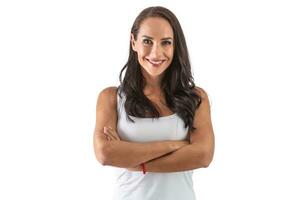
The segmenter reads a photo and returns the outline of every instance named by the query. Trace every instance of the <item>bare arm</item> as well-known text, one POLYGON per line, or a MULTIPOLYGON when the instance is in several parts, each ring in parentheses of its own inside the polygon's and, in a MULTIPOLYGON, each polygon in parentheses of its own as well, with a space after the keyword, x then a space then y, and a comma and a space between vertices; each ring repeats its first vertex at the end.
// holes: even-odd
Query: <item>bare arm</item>
MULTIPOLYGON (((174 172, 190 170, 203 167, 208 167, 213 158, 214 150, 214 136, 213 129, 211 121, 210 112, 210 107, 209 100, 204 90, 200 90, 199 92, 203 98, 202 99, 202 103, 196 111, 194 121, 194 125, 197 129, 192 133, 190 134, 190 138, 191 144, 187 145, 180 149, 167 155, 154 159, 150 161, 145 164, 146 171, 151 172, 174 172)), ((128 170, 135 171, 141 171, 141 167, 137 167, 133 168, 128 168, 128 170)))
POLYGON ((140 143, 121 141, 110 141, 104 151, 104 155, 108 158, 105 160, 104 165, 108 165, 117 167, 128 168, 138 166, 142 163, 146 162, 164 155, 177 150, 187 144, 183 141, 168 141, 150 142, 140 143))
MULTIPOLYGON (((146 171, 149 172, 177 172, 196 169, 199 168, 203 168, 208 167, 210 162, 208 158, 206 158, 206 153, 204 148, 201 149, 201 146, 197 144, 192 144, 190 145, 184 146, 184 147, 168 155, 163 156, 159 158, 157 158, 145 163, 146 171)), ((128 168, 128 170, 133 171, 141 171, 141 170, 140 166, 132 168, 128 168)))
MULTIPOLYGON (((169 153, 177 150, 188 143, 185 141, 164 141, 141 143, 128 142, 119 140, 119 139, 112 141, 107 140, 104 134, 104 126, 110 126, 114 130, 116 130, 117 124, 117 98, 116 87, 110 87, 105 89, 100 93, 97 101, 96 116, 96 124, 94 134, 94 150, 97 160, 103 165, 109 165, 118 167, 122 167, 126 168, 138 166, 140 164, 169 153)), ((117 132, 113 132, 114 138, 119 138, 117 132)))

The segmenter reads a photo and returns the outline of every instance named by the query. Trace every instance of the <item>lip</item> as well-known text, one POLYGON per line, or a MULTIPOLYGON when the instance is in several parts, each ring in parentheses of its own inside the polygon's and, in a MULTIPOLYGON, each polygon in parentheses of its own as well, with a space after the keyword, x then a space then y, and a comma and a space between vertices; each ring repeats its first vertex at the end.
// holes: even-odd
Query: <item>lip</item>
POLYGON ((151 65, 157 67, 164 63, 166 60, 162 60, 152 61, 148 59, 146 59, 151 65), (158 64, 158 61, 162 61, 160 62, 158 64), (156 62, 156 63, 155 64, 155 62, 156 62))

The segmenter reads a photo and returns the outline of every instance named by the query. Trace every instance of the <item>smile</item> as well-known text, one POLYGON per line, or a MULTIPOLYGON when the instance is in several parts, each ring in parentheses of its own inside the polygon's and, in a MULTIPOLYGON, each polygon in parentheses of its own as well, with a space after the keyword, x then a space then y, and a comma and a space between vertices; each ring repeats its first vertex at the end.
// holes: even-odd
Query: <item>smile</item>
POLYGON ((163 63, 165 60, 161 60, 157 61, 146 59, 149 63, 155 66, 157 66, 163 63))

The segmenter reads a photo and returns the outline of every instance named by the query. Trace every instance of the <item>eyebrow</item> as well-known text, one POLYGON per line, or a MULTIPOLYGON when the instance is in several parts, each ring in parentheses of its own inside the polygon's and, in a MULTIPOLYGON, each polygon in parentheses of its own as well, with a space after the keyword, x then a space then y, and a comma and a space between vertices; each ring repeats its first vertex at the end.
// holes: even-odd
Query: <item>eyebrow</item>
MULTIPOLYGON (((170 40, 168 39, 173 40, 173 38, 171 37, 167 37, 165 38, 160 39, 163 40, 170 40)), ((144 37, 145 37, 149 39, 153 39, 154 38, 146 35, 141 36, 144 37)))

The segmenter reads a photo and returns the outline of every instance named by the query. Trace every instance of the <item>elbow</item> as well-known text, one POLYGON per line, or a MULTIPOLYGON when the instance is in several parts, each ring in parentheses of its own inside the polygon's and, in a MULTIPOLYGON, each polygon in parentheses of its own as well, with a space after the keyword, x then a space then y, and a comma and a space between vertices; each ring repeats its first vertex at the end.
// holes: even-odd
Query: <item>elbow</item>
POLYGON ((206 153, 202 153, 199 160, 200 160, 200 164, 199 164, 201 168, 208 168, 210 165, 212 161, 213 157, 211 153, 205 152, 206 153))
POLYGON ((201 168, 205 168, 209 167, 209 166, 211 162, 211 160, 204 160, 201 164, 201 168))
POLYGON ((108 153, 109 155, 108 147, 107 145, 103 145, 101 146, 96 149, 95 148, 95 153, 97 161, 103 166, 108 165, 109 161, 108 160, 109 156, 108 153))

